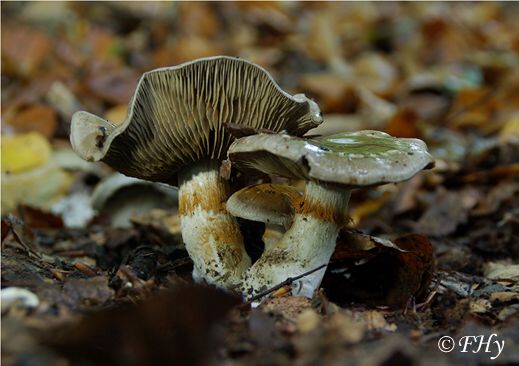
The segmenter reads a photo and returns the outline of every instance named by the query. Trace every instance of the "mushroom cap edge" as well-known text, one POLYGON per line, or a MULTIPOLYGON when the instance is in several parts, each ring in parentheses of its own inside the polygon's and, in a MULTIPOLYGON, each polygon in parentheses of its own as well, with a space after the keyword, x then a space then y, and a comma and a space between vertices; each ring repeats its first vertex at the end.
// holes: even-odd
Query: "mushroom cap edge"
POLYGON ((434 158, 427 152, 426 144, 422 140, 411 138, 396 138, 379 131, 364 130, 351 133, 345 133, 309 139, 280 134, 261 134, 249 136, 236 140, 228 150, 229 159, 240 169, 261 171, 268 174, 317 181, 353 187, 371 186, 407 180, 432 163, 434 158))

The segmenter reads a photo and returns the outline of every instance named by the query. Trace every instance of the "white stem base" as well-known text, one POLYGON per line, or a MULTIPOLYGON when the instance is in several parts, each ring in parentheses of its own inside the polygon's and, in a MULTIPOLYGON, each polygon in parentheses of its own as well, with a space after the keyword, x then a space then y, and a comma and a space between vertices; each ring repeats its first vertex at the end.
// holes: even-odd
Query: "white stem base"
MULTIPOLYGON (((305 194, 294 218, 293 224, 280 241, 275 245, 266 249, 261 258, 246 272, 242 286, 242 293, 247 297, 251 297, 284 281, 290 277, 295 277, 327 263, 333 253, 340 228, 344 222, 346 214, 346 210, 351 191, 334 187, 327 187, 309 181, 305 189, 305 194)), ((292 285, 292 291, 294 295, 305 296, 311 298, 321 282, 325 272, 326 267, 295 281, 292 285)))
POLYGON ((228 189, 227 182, 220 177, 218 162, 207 161, 199 163, 182 172, 179 176, 179 211, 181 223, 183 241, 190 256, 194 263, 193 278, 199 282, 203 280, 218 287, 232 290, 238 286, 245 271, 250 265, 250 261, 243 244, 243 239, 236 220, 225 210, 225 203, 228 197, 228 189))

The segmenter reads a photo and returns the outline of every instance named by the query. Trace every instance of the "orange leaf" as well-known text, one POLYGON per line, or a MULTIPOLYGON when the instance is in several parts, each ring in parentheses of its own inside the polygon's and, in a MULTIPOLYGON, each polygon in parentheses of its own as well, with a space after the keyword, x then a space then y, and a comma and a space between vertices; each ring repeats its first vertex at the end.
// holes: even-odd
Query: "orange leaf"
POLYGON ((49 106, 41 104, 35 104, 18 112, 13 117, 8 120, 8 124, 14 128, 16 132, 22 133, 34 131, 38 132, 47 138, 51 138, 55 133, 57 126, 57 117, 55 111, 49 106))

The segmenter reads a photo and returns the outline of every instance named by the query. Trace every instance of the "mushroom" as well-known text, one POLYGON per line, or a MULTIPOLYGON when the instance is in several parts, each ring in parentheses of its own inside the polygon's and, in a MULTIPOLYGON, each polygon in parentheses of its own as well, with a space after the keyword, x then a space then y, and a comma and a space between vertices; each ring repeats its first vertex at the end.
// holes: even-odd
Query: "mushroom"
POLYGON ((273 224, 287 228, 291 225, 294 211, 294 202, 298 200, 301 196, 298 190, 293 187, 279 184, 264 183, 248 186, 234 193, 228 200, 226 204, 227 210, 234 216, 254 221, 273 224))
POLYGON ((75 113, 72 119, 70 140, 76 153, 86 160, 93 161, 101 160, 125 175, 179 186, 179 212, 184 242, 194 264, 193 277, 224 288, 232 289, 239 283, 241 275, 250 265, 250 260, 245 252, 241 233, 234 217, 227 213, 225 205, 229 192, 228 182, 219 175, 220 161, 226 157, 227 149, 234 139, 226 130, 224 125, 229 123, 297 135, 301 135, 322 122, 318 105, 301 94, 292 96, 283 91, 264 69, 250 62, 231 57, 219 56, 196 60, 173 67, 161 68, 145 73, 138 82, 137 89, 130 103, 126 119, 118 126, 97 116, 83 111, 75 113))
POLYGON ((265 224, 265 230, 262 238, 266 249, 270 247, 278 241, 286 230, 291 226, 295 210, 296 202, 300 201, 301 194, 295 187, 278 184, 264 183, 246 187, 234 193, 227 201, 226 206, 229 213, 233 216, 248 220, 260 222, 265 224))
POLYGON ((132 225, 131 220, 132 216, 138 215, 149 211, 156 208, 176 207, 178 198, 177 189, 170 186, 159 183, 155 183, 125 176, 119 173, 115 173, 99 181, 92 193, 91 200, 91 205, 93 209, 110 217, 112 226, 115 227, 129 227, 132 225))
MULTIPOLYGON (((361 187, 374 186, 408 179, 432 163, 432 158, 427 151, 425 143, 417 139, 394 138, 385 133, 377 131, 361 131, 357 132, 337 134, 319 138, 307 139, 280 134, 261 134, 249 136, 237 140, 229 147, 228 154, 231 163, 244 172, 254 172, 258 171, 271 175, 303 179, 307 180, 303 196, 296 205, 292 224, 279 242, 265 250, 260 259, 245 273, 242 289, 245 296, 252 296, 289 278, 303 274, 328 262, 334 250, 337 236, 347 217, 346 211, 351 189, 361 187)), ((294 288, 294 294, 312 297, 315 289, 319 286, 325 271, 324 268, 296 281, 294 288)))

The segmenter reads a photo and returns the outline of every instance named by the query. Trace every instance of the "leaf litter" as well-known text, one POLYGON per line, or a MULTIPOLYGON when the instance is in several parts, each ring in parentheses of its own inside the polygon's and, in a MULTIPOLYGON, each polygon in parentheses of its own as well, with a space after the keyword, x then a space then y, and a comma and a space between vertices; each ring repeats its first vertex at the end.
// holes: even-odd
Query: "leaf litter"
MULTIPOLYGON (((2 51, 2 361, 6 364, 237 364, 355 365, 489 363, 487 354, 439 353, 436 343, 440 337, 497 333, 507 343, 498 361, 511 364, 519 362, 519 289, 518 285, 519 231, 519 135, 517 126, 518 37, 515 23, 516 5, 500 3, 376 3, 156 3, 152 4, 124 3, 2 3, 2 51), (349 224, 342 230, 320 291, 312 300, 292 296, 284 289, 271 292, 259 307, 252 308, 231 295, 191 283, 192 264, 183 247, 176 208, 167 209, 150 199, 142 210, 134 210, 124 227, 114 227, 111 215, 91 207, 89 199, 102 179, 113 173, 105 167, 75 163, 64 154, 71 114, 80 107, 121 122, 139 74, 150 69, 219 53, 244 57, 269 69, 285 89, 308 94, 321 106, 326 122, 311 134, 371 128, 427 141, 436 159, 435 168, 405 183, 352 193, 349 224), (51 154, 31 154, 31 147, 11 156, 4 151, 8 139, 24 139, 29 133, 51 154), (72 220, 71 204, 90 214, 72 220), (14 165, 12 173, 3 169, 14 165)), ((227 166, 225 176, 236 185, 251 183, 227 166)), ((265 228, 243 221, 241 227, 247 239, 265 228)), ((130 202, 140 191, 122 194, 130 202)), ((236 130, 243 135, 256 132, 236 130)))

